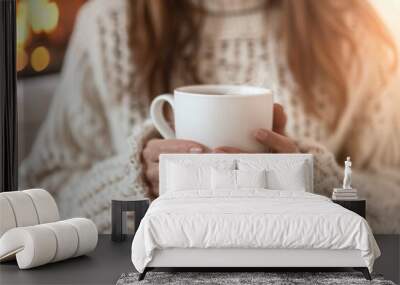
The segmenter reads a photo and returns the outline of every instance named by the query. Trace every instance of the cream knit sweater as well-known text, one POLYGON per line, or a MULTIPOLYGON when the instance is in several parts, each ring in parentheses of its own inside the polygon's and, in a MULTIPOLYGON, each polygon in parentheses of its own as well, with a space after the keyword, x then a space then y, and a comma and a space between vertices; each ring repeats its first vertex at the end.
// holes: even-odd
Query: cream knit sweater
MULTIPOLYGON (((46 121, 43 125, 30 155, 20 168, 22 187, 42 187, 52 192, 57 201, 63 218, 81 215, 92 219, 97 225, 100 232, 110 232, 110 206, 112 198, 142 197, 145 192, 140 154, 143 145, 147 138, 156 134, 148 118, 149 101, 135 92, 135 67, 132 63, 132 53, 128 44, 129 12, 127 0, 96 0, 90 2, 81 9, 65 61, 62 81, 57 91, 46 121)), ((330 196, 333 187, 341 186, 343 162, 334 159, 340 154, 351 155, 353 162, 353 184, 367 200, 367 218, 376 233, 400 233, 400 117, 396 109, 399 105, 400 94, 382 90, 382 94, 368 94, 368 81, 355 84, 347 106, 342 112, 341 120, 335 131, 330 131, 326 123, 332 115, 329 103, 321 92, 319 104, 328 119, 320 120, 305 112, 302 103, 293 91, 294 84, 276 34, 277 16, 273 13, 267 14, 261 9, 253 9, 260 6, 264 0, 206 0, 207 15, 198 58, 198 70, 203 83, 244 83, 261 85, 271 88, 275 94, 275 100, 283 105, 288 117, 287 134, 299 143, 301 151, 315 154, 315 192, 330 196)), ((185 84, 176 78, 176 85, 185 84)))

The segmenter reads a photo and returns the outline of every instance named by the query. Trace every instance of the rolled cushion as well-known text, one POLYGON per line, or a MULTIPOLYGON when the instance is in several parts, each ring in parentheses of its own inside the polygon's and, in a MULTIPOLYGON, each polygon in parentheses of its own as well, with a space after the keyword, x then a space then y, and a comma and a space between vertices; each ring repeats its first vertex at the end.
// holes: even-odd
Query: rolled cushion
POLYGON ((10 203, 7 198, 1 195, 0 196, 0 237, 8 230, 17 227, 16 222, 12 207, 11 207, 10 203))
POLYGON ((11 192, 4 192, 0 194, 8 200, 13 211, 17 227, 22 227, 35 225, 39 223, 38 216, 34 205, 32 200, 29 195, 21 191, 15 191, 11 192))
POLYGON ((62 221, 69 224, 73 226, 77 232, 79 240, 77 249, 74 255, 74 257, 82 255, 95 249, 98 239, 98 233, 96 225, 90 220, 85 218, 73 218, 68 220, 62 221))
POLYGON ((79 218, 69 220, 32 226, 15 228, 8 231, 0 238, 0 261, 8 260, 16 257, 18 265, 20 269, 26 269, 39 266, 47 263, 54 262, 85 254, 91 251, 96 247, 98 235, 97 228, 91 220, 79 218))
POLYGON ((26 269, 42 265, 51 262, 51 261, 55 255, 57 248, 57 242, 54 233, 49 228, 39 225, 35 225, 37 226, 22 227, 11 229, 4 234, 0 240, 0 261, 13 259, 13 256, 16 255, 17 262, 20 269, 26 269))
POLYGON ((51 195, 46 191, 42 189, 28 189, 30 190, 6 192, 0 193, 0 211, 1 215, 0 228, 0 237, 8 230, 15 227, 22 227, 58 221, 59 219, 59 212, 55 201, 51 195))
POLYGON ((54 199, 50 194, 50 193, 45 190, 41 189, 28 189, 21 192, 28 194, 32 200, 36 209, 39 221, 39 224, 49 223, 54 222, 59 220, 59 213, 57 205, 54 199))
POLYGON ((54 234, 56 238, 57 246, 56 254, 52 260, 52 262, 55 262, 69 258, 75 255, 78 248, 78 244, 79 240, 78 233, 71 224, 62 221, 57 222, 45 224, 42 226, 49 228, 54 234))

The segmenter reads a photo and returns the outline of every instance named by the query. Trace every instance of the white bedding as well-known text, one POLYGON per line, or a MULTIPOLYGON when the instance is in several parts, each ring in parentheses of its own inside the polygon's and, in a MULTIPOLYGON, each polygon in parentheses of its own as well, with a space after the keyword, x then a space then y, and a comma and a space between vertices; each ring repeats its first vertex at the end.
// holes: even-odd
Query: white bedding
POLYGON ((366 221, 358 215, 341 207, 322 196, 300 191, 288 191, 247 189, 238 191, 221 191, 207 194, 203 192, 200 197, 197 190, 190 191, 166 193, 153 202, 141 223, 134 238, 132 246, 132 261, 136 269, 141 273, 152 258, 155 249, 175 248, 254 248, 325 249, 359 249, 367 267, 372 272, 374 260, 380 255, 380 251, 366 221))

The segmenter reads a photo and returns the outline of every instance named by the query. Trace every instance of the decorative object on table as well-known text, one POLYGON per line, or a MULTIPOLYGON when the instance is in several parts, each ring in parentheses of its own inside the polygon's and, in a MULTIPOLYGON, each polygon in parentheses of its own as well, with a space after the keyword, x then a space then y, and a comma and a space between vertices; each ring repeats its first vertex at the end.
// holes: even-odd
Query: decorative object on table
POLYGON ((63 221, 59 221, 59 215, 58 208, 52 196, 46 191, 42 189, 30 189, 30 190, 7 192, 0 193, 0 211, 1 216, 0 231, 0 262, 16 259, 20 269, 26 269, 82 255, 91 251, 96 247, 98 235, 97 229, 95 225, 91 220, 83 218, 75 218, 63 221))
POLYGON ((135 216, 135 234, 137 229, 149 206, 149 199, 138 199, 134 200, 112 200, 112 218, 111 216, 112 224, 112 233, 111 237, 112 241, 119 242, 125 240, 126 236, 125 232, 126 228, 126 212, 133 211, 135 216))
POLYGON ((342 188, 334 188, 333 194, 332 195, 332 199, 335 200, 355 200, 359 199, 357 189, 352 188, 351 184, 352 180, 352 171, 351 169, 352 163, 349 156, 348 156, 345 162, 343 185, 342 188))
POLYGON ((364 218, 366 218, 366 200, 362 199, 354 200, 342 200, 334 199, 333 202, 340 205, 345 208, 359 215, 364 218))
POLYGON ((255 284, 264 284, 268 285, 283 284, 291 285, 302 284, 324 284, 328 285, 345 284, 362 285, 366 284, 387 285, 396 285, 392 281, 384 279, 382 275, 373 274, 373 282, 365 280, 360 272, 149 272, 147 278, 138 282, 138 277, 139 273, 123 273, 115 285, 153 284, 164 285, 185 284, 192 284, 194 279, 197 284, 211 284, 215 285, 236 284, 246 285, 255 284))
POLYGON ((351 178, 352 173, 351 169, 352 163, 349 156, 348 156, 345 162, 344 176, 343 185, 343 189, 352 189, 351 184, 352 179, 351 178))

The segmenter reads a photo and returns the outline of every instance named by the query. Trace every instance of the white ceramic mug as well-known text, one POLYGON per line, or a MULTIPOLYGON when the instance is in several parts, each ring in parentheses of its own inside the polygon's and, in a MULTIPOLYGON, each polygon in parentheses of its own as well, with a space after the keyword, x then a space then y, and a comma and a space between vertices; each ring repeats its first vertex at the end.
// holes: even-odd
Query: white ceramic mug
POLYGON ((260 152, 264 149, 262 145, 256 141, 252 134, 255 129, 262 128, 271 130, 273 117, 273 95, 269 89, 258 87, 239 85, 196 85, 181 87, 174 90, 174 96, 167 94, 160 95, 154 99, 151 105, 150 112, 153 123, 162 136, 167 139, 176 138, 196 141, 210 148, 225 146, 235 147, 250 152, 260 152), (173 108, 175 132, 169 125, 163 113, 163 105, 166 101, 173 108))

